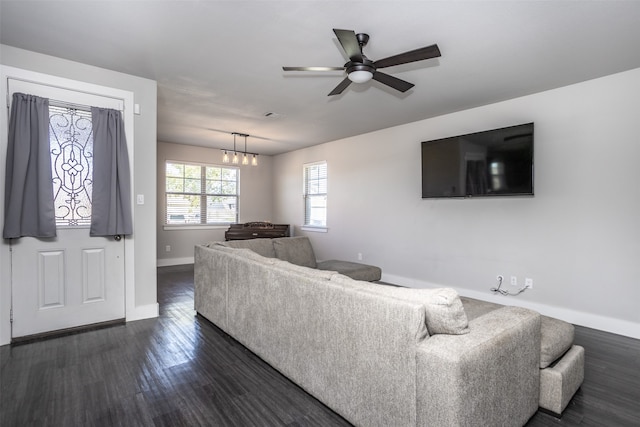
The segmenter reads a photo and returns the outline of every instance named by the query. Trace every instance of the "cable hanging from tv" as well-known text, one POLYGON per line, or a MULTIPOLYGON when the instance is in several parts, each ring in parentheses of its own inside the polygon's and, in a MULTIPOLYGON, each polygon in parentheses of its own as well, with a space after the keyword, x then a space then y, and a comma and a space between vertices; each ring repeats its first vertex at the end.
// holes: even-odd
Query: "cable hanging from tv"
POLYGON ((501 290, 501 286, 503 282, 503 278, 502 274, 497 276, 498 286, 496 287, 490 288, 490 291, 494 293, 499 293, 504 296, 515 296, 520 294, 524 292, 529 287, 525 285, 516 292, 509 292, 508 290, 502 289, 501 290))

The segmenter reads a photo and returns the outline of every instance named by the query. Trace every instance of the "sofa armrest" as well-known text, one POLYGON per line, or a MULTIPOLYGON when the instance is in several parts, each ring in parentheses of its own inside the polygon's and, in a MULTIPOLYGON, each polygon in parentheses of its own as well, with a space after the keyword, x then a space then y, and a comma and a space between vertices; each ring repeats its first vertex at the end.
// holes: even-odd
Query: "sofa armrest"
POLYGON ((417 421, 418 426, 447 425, 461 426, 466 425, 523 425, 537 411, 539 396, 540 326, 540 313, 517 307, 503 307, 475 319, 469 323, 470 333, 465 335, 435 335, 420 343, 417 350, 417 421))
POLYGON ((305 236, 298 236, 294 237, 289 237, 277 238, 272 240, 275 256, 277 258, 294 264, 311 268, 316 268, 317 266, 316 260, 313 248, 309 239, 305 236))

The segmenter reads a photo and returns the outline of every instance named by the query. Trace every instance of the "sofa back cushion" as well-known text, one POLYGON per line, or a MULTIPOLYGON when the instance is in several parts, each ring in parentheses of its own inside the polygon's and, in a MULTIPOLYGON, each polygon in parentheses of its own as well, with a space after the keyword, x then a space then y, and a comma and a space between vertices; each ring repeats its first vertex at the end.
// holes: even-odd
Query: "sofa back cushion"
POLYGON ((410 289, 409 293, 415 296, 417 300, 423 302, 426 308, 427 328, 431 335, 438 334, 450 334, 457 335, 469 333, 468 320, 461 301, 457 292, 451 288, 437 288, 435 289, 410 289))
POLYGON ((573 344, 574 338, 574 326, 567 322, 546 316, 541 316, 541 349, 540 368, 543 369, 549 366, 567 352, 573 344))
POLYGON ((317 268, 316 258, 313 249, 309 240, 306 236, 299 236, 297 237, 288 237, 272 239, 273 243, 273 248, 275 252, 275 256, 279 259, 301 266, 313 268, 317 268))
POLYGON ((221 242, 217 242, 224 246, 235 248, 244 248, 249 249, 265 257, 274 258, 277 256, 274 250, 274 246, 271 239, 263 238, 258 239, 236 240, 221 242))
POLYGON ((391 286, 353 280, 343 275, 336 275, 331 278, 331 281, 355 287, 372 293, 381 294, 403 300, 424 305, 426 314, 426 327, 429 335, 441 334, 458 335, 469 333, 468 320, 463 305, 457 292, 451 288, 422 289, 391 286))

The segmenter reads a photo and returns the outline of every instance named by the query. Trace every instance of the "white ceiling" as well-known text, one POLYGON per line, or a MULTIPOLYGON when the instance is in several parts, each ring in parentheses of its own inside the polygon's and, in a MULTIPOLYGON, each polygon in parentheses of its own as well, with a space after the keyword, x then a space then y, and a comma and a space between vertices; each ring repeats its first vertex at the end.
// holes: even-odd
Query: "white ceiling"
POLYGON ((0 1, 0 42, 12 46, 156 80, 158 84, 158 140, 227 149, 233 144, 229 132, 250 133, 248 150, 264 154, 275 154, 562 86, 640 67, 640 1, 204 1, 0 1), (349 29, 370 34, 371 39, 363 52, 373 60, 437 43, 443 57, 384 69, 385 72, 417 85, 404 95, 374 81, 359 85, 353 84, 339 96, 326 96, 345 77, 343 72, 308 73, 283 72, 281 66, 342 66, 347 60, 331 29, 349 29), (276 113, 275 117, 265 118, 267 112, 276 113))

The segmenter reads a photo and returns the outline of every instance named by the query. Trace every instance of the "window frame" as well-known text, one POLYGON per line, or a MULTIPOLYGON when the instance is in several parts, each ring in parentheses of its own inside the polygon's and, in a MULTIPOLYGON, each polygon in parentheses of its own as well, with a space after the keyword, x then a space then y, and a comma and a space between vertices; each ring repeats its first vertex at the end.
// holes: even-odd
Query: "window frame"
MULTIPOLYGON (((176 160, 166 159, 164 163, 164 199, 163 226, 164 230, 205 229, 227 228, 231 224, 238 222, 240 215, 240 167, 208 163, 186 160, 176 160), (168 223, 169 212, 168 195, 173 195, 196 196, 200 198, 200 223, 191 222, 183 223, 168 223), (167 168, 168 164, 176 164, 184 167, 189 166, 195 166, 200 168, 200 192, 189 192, 185 191, 181 192, 167 191, 167 182, 170 177, 167 173, 167 168), (235 219, 232 221, 208 222, 201 222, 207 220, 206 200, 208 196, 219 197, 235 197, 235 219), (235 170, 235 194, 213 193, 208 193, 206 184, 207 182, 206 169, 209 167, 224 170, 235 170)), ((183 173, 182 179, 186 179, 186 174, 183 173)))
POLYGON ((326 160, 322 160, 303 164, 303 221, 302 229, 308 231, 325 232, 329 229, 327 228, 328 216, 328 165, 326 160), (316 225, 309 223, 312 216, 311 209, 307 202, 310 195, 324 197, 324 211, 324 224, 316 225), (324 180, 325 193, 316 193, 310 194, 309 191, 310 183, 312 180, 309 176, 309 172, 313 166, 317 166, 322 164, 324 167, 324 176, 317 179, 319 181, 324 180))

